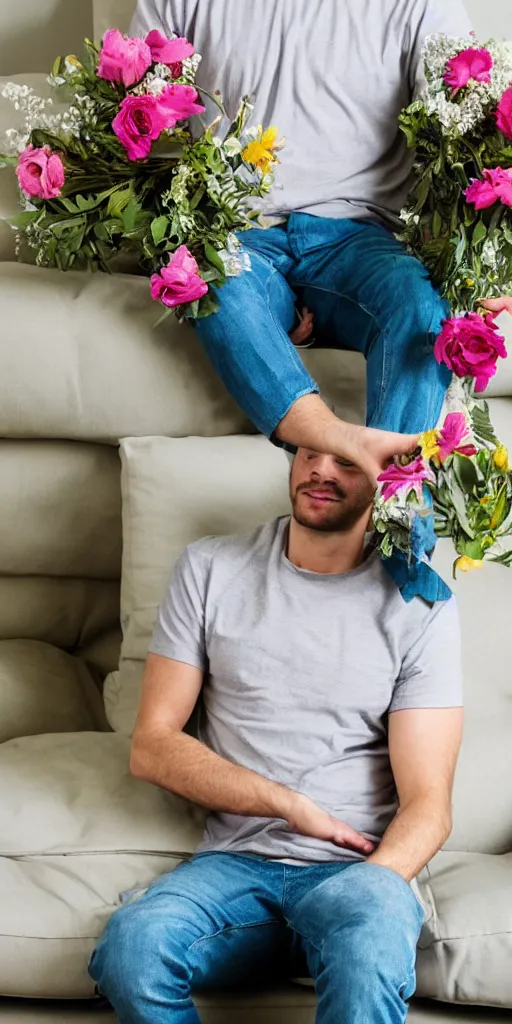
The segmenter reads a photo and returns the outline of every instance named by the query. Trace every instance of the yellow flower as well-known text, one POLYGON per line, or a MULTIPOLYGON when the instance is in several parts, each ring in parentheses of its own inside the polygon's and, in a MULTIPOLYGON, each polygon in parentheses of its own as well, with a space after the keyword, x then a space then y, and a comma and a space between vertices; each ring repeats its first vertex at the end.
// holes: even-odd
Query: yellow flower
POLYGON ((468 278, 465 283, 468 288, 470 288, 474 287, 475 283, 474 281, 468 278))
POLYGON ((484 496, 484 497, 480 499, 480 503, 482 506, 486 506, 488 504, 492 501, 492 497, 490 496, 484 496))
POLYGON ((257 138, 247 144, 241 155, 245 161, 261 169, 263 174, 267 174, 271 171, 274 164, 279 162, 275 153, 285 145, 285 139, 278 141, 278 128, 271 125, 265 132, 262 126, 259 126, 257 138))
POLYGON ((483 560, 475 560, 469 557, 464 555, 459 558, 456 563, 456 568, 463 572, 468 572, 474 569, 480 569, 483 565, 483 560))
POLYGON ((499 445, 496 449, 493 456, 493 463, 495 468, 506 473, 509 471, 509 456, 507 448, 503 445, 499 445))
POLYGON ((421 434, 419 441, 422 451, 423 458, 429 460, 435 457, 439 453, 438 432, 434 429, 425 432, 421 434))

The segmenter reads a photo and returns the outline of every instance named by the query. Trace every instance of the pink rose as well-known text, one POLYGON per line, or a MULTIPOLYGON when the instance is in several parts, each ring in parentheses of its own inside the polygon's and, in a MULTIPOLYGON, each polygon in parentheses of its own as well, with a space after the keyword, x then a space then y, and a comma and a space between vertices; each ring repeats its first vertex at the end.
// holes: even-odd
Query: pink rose
POLYGON ((48 200, 60 197, 65 181, 65 172, 63 163, 59 155, 53 152, 49 146, 37 149, 30 145, 20 154, 16 172, 21 190, 28 196, 48 200))
POLYGON ((494 63, 491 53, 487 49, 469 47, 447 62, 444 80, 449 87, 456 91, 467 86, 470 80, 480 82, 489 83, 491 79, 490 73, 493 67, 494 63))
POLYGON ((198 92, 193 86, 176 83, 168 86, 163 90, 158 99, 161 108, 165 110, 170 118, 170 126, 174 127, 175 124, 181 121, 186 120, 190 117, 205 112, 205 107, 198 103, 198 92))
POLYGON ((122 101, 119 112, 112 124, 113 129, 126 150, 129 159, 133 161, 146 158, 150 153, 153 141, 157 140, 163 132, 174 123, 167 112, 160 105, 158 97, 151 95, 129 96, 122 101))
POLYGON ((468 203, 474 203, 476 209, 481 210, 489 207, 499 200, 505 205, 512 207, 512 169, 505 170, 499 167, 494 169, 485 169, 484 174, 484 180, 473 179, 471 184, 464 194, 468 203))
POLYGON ((507 138, 512 140, 512 86, 506 90, 501 99, 497 111, 497 125, 499 129, 507 138))
POLYGON ((130 87, 142 79, 152 63, 151 50, 145 41, 139 38, 128 38, 116 29, 106 31, 103 41, 98 68, 98 76, 111 82, 121 83, 126 87, 130 87))
POLYGON ((507 352, 504 337, 498 334, 498 328, 491 315, 481 316, 476 313, 469 313, 463 316, 453 317, 444 321, 442 330, 434 345, 434 354, 438 363, 444 363, 459 377, 474 377, 477 392, 484 391, 490 380, 495 374, 498 357, 506 358, 507 352))
POLYGON ((470 443, 466 444, 463 443, 469 432, 469 428, 465 415, 461 412, 447 414, 442 428, 439 433, 438 440, 439 449, 438 453, 438 457, 441 464, 445 462, 448 457, 455 453, 461 454, 469 457, 475 455, 477 451, 476 447, 470 443))
POLYGON ((199 275, 197 262, 186 246, 182 245, 172 256, 168 265, 162 268, 159 274, 154 274, 151 279, 151 293, 153 300, 162 302, 166 306, 172 308, 195 301, 203 297, 208 291, 208 285, 199 275))
POLYGON ((407 498, 413 491, 416 495, 419 502, 423 502, 423 488, 425 481, 435 482, 435 476, 431 468, 423 458, 419 458, 405 466, 393 464, 386 469, 378 478, 378 482, 383 485, 381 491, 383 499, 387 501, 397 495, 402 495, 407 498))
POLYGON ((196 102, 199 93, 191 86, 177 84, 167 86, 158 97, 153 95, 127 96, 121 103, 119 112, 112 124, 113 129, 124 147, 130 160, 144 159, 150 154, 153 141, 157 140, 164 131, 174 127, 179 121, 184 120, 193 114, 204 112, 205 108, 196 102))
POLYGON ((181 65, 184 60, 192 56, 195 52, 194 46, 186 39, 181 37, 172 39, 167 38, 157 30, 153 30, 146 36, 145 43, 150 49, 153 63, 160 63, 171 67, 177 64, 181 65))

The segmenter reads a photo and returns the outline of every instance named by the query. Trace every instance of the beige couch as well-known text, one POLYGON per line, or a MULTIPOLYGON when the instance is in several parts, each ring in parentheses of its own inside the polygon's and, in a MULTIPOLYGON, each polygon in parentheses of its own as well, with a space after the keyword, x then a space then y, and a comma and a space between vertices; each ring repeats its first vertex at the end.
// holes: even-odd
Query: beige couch
MULTIPOLYGON (((287 460, 262 439, 251 435, 250 427, 211 372, 191 329, 168 324, 154 330, 155 311, 142 278, 65 275, 13 263, 11 232, 0 232, 0 512, 0 998, 0 1021, 33 1022, 111 1021, 113 1015, 97 1006, 86 963, 98 935, 125 892, 144 885, 192 852, 201 828, 201 814, 129 776, 128 750, 149 633, 171 564, 186 543, 206 533, 237 530, 286 510, 287 460)), ((463 623, 467 697, 466 738, 456 784, 454 834, 417 883, 427 914, 418 957, 418 1001, 410 1011, 412 1024, 483 1024, 512 1018, 512 691, 508 637, 512 605, 512 574, 500 567, 491 567, 457 584, 463 623)), ((313 992, 291 985, 278 991, 236 996, 217 994, 197 1001, 203 1021, 218 1024, 313 1024, 313 992)), ((359 358, 337 353, 307 353, 328 400, 353 420, 363 415, 363 366, 359 358)), ((512 445, 512 362, 492 385, 492 414, 504 441, 512 445)), ((9 213, 16 198, 6 171, 0 179, 0 214, 9 213)), ((439 567, 448 576, 452 552, 444 546, 439 553, 439 567)), ((0 130, 12 115, 0 107, 0 130)))

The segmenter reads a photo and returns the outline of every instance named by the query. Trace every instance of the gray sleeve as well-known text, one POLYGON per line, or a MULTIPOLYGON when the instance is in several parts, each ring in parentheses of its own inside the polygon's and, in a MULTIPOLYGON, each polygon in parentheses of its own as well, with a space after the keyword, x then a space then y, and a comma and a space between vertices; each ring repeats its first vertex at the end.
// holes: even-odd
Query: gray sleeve
POLYGON ((183 30, 181 25, 175 23, 177 16, 174 4, 170 3, 170 8, 172 23, 169 23, 169 19, 165 17, 164 11, 165 7, 163 0, 138 0, 136 10, 131 22, 130 31, 130 36, 144 36, 154 29, 157 29, 165 35, 169 35, 171 31, 181 36, 183 30))
POLYGON ((425 629, 404 656, 400 676, 395 686, 389 713, 407 709, 460 707, 463 703, 462 668, 460 626, 456 601, 453 596, 448 602, 434 606, 433 614, 425 629))
POLYGON ((177 564, 172 576, 166 595, 160 607, 158 618, 150 645, 149 652, 205 670, 207 661, 205 645, 205 606, 207 582, 207 559, 200 555, 195 548, 187 548, 177 564))
POLYGON ((424 69, 421 53, 424 42, 427 37, 434 34, 441 34, 458 37, 467 37, 473 29, 471 21, 462 0, 426 0, 425 9, 413 47, 411 58, 410 72, 411 86, 414 98, 418 97, 422 91, 425 84, 424 69))

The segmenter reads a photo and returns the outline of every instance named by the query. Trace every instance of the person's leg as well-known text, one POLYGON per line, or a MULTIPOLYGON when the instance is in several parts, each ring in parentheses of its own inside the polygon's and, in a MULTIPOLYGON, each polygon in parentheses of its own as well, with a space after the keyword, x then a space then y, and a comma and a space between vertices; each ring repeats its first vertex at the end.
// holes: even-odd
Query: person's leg
POLYGON ((92 956, 89 971, 101 994, 107 998, 117 1013, 121 1024, 200 1024, 190 993, 206 988, 229 987, 279 980, 288 973, 289 950, 293 938, 280 913, 283 884, 283 867, 256 859, 220 854, 201 855, 157 881, 141 898, 120 908, 112 917, 92 956))
POLYGON ((288 247, 286 228, 277 227, 266 230, 253 229, 239 236, 251 258, 252 269, 238 277, 231 277, 217 295, 220 305, 219 312, 194 322, 194 327, 211 362, 230 393, 258 429, 269 437, 297 399, 318 392, 318 387, 304 366, 289 336, 295 322, 295 296, 285 278, 293 263, 288 247))
POLYGON ((343 866, 341 870, 312 888, 295 903, 292 898, 285 903, 285 915, 290 925, 301 937, 310 973, 314 981, 318 999, 317 1024, 404 1024, 407 1016, 407 1002, 414 993, 416 949, 423 921, 423 911, 411 888, 398 874, 373 864, 362 862, 343 866))
POLYGON ((436 426, 451 375, 447 368, 438 365, 433 354, 434 342, 449 309, 435 290, 423 265, 409 254, 390 232, 374 222, 333 221, 295 214, 290 224, 289 237, 296 262, 289 276, 291 286, 302 291, 305 305, 314 313, 316 343, 361 351, 367 360, 367 422, 369 426, 392 431, 416 433, 436 426))

